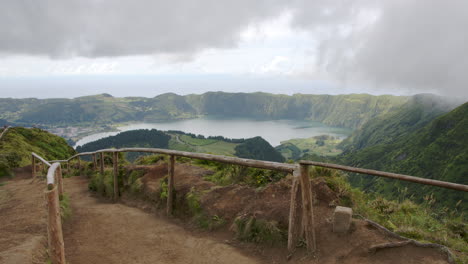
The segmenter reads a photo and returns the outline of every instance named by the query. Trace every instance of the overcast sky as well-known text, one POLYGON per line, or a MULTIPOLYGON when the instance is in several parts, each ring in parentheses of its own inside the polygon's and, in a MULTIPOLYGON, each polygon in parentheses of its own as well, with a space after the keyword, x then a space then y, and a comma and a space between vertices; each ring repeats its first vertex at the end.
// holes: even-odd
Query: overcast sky
POLYGON ((450 96, 468 98, 468 0, 354 0, 204 0, 199 1, 125 0, 0 0, 0 97, 73 97, 105 92, 118 96, 153 96, 166 92, 175 92, 180 94, 199 93, 211 90, 253 92, 332 94, 355 93, 390 94, 411 94, 427 92, 450 96))

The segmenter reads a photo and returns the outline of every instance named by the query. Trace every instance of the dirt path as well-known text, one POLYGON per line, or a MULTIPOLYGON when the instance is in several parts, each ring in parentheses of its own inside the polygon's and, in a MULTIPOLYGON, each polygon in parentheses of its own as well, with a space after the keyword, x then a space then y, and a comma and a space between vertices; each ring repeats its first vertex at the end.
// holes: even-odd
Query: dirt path
POLYGON ((116 204, 105 202, 93 196, 87 189, 87 179, 80 177, 74 177, 65 180, 64 190, 70 195, 72 211, 72 218, 64 226, 64 233, 67 263, 199 263, 259 263, 259 261, 243 255, 236 249, 228 245, 205 238, 194 237, 187 231, 180 227, 165 220, 144 212, 139 209, 116 203, 116 204))
POLYGON ((33 181, 29 176, 28 178, 26 169, 22 175, 22 171, 18 171, 21 176, 13 180, 3 181, 0 182, 0 263, 44 263, 47 242, 46 237, 46 216, 44 196, 45 182, 38 180, 33 181))

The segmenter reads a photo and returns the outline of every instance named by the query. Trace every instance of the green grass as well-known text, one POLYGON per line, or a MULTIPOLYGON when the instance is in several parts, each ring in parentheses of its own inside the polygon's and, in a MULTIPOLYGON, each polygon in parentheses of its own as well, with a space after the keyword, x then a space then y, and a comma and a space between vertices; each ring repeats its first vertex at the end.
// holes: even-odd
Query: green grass
POLYGON ((224 186, 232 184, 245 184, 256 188, 267 185, 269 183, 278 181, 286 176, 285 173, 269 170, 259 169, 235 165, 226 164, 212 161, 200 160, 194 160, 193 165, 200 166, 214 171, 214 173, 210 175, 206 175, 204 179, 215 183, 220 186, 224 186))
POLYGON ((221 141, 217 141, 217 142, 199 147, 195 148, 197 152, 208 153, 230 156, 234 156, 235 151, 235 147, 239 144, 221 141))
POLYGON ((238 144, 212 139, 203 139, 193 138, 189 136, 185 135, 179 135, 180 142, 176 138, 177 135, 171 135, 172 138, 169 142, 169 148, 171 149, 183 151, 204 153, 208 153, 221 155, 234 156, 235 148, 238 144))
POLYGON ((173 138, 169 141, 168 146, 169 144, 169 149, 178 150, 180 151, 195 152, 195 148, 183 143, 178 142, 176 139, 173 138))
POLYGON ((179 139, 189 145, 196 146, 203 146, 211 144, 218 142, 218 140, 210 139, 204 139, 194 138, 187 135, 179 135, 179 139))
POLYGON ((19 127, 13 127, 6 133, 0 142, 0 157, 15 155, 13 156, 14 161, 9 161, 9 163, 14 163, 15 167, 22 167, 31 164, 31 152, 34 152, 47 160, 61 159, 65 159, 75 154, 75 151, 68 145, 64 139, 40 129, 34 128, 31 129, 19 127))
POLYGON ((35 128, 30 129, 19 127, 13 127, 5 134, 0 142, 0 177, 5 176, 13 176, 13 168, 25 166, 31 164, 31 152, 34 152, 47 160, 64 159, 72 156, 75 152, 66 142, 63 138, 59 137, 42 130, 35 128))
POLYGON ((216 215, 210 216, 205 213, 200 203, 200 200, 204 192, 198 192, 192 187, 189 193, 186 194, 185 198, 189 211, 189 212, 192 217, 192 221, 199 227, 203 229, 210 230, 215 230, 225 225, 226 221, 222 218, 216 215))
POLYGON ((358 189, 352 188, 349 183, 346 175, 330 169, 321 169, 316 167, 311 172, 312 177, 324 177, 329 187, 338 194, 340 200, 337 205, 347 206, 353 208, 354 213, 379 223, 390 230, 403 236, 425 242, 430 242, 444 245, 454 250, 462 252, 462 258, 468 257, 468 226, 462 217, 446 211, 441 211, 433 207, 434 203, 433 197, 427 196, 424 203, 418 204, 406 199, 400 200, 388 200, 380 196, 376 195, 367 194, 358 189))
POLYGON ((111 170, 105 170, 103 176, 101 173, 97 172, 92 175, 90 181, 88 185, 88 188, 92 191, 94 191, 104 196, 109 197, 113 197, 114 188, 113 171, 111 170))
POLYGON ((255 217, 248 217, 243 216, 237 217, 234 221, 235 227, 236 225, 235 231, 238 239, 245 241, 253 242, 258 243, 266 243, 272 245, 281 243, 285 243, 287 239, 287 231, 278 227, 278 223, 274 221, 268 221, 260 219, 256 219, 255 217))
POLYGON ((153 165, 157 163, 158 161, 165 160, 167 159, 165 155, 159 154, 154 154, 150 155, 144 155, 139 157, 134 163, 136 165, 153 165))
POLYGON ((320 138, 324 136, 315 136, 317 137, 305 138, 291 139, 286 141, 282 141, 280 146, 276 147, 276 148, 285 158, 290 159, 296 159, 301 157, 295 157, 294 153, 292 153, 292 148, 287 146, 290 144, 296 147, 301 151, 300 155, 309 154, 313 154, 321 156, 335 156, 340 154, 343 152, 337 147, 342 140, 340 139, 327 137, 325 140, 320 138))
POLYGON ((67 193, 63 193, 63 194, 60 201, 60 207, 61 211, 60 212, 62 220, 62 221, 66 221, 69 220, 72 214, 72 211, 70 205, 70 198, 68 194, 67 193))
POLYGON ((144 176, 145 172, 145 170, 134 170, 128 175, 127 180, 127 185, 128 183, 130 193, 134 194, 138 194, 141 193, 143 186, 143 182, 141 181, 141 177, 144 176))

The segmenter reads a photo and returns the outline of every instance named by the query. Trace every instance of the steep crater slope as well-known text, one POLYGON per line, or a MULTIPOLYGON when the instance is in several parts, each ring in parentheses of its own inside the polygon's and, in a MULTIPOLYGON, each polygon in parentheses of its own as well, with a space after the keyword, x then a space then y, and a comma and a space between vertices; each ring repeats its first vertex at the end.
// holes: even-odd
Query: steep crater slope
MULTIPOLYGON (((416 126, 414 130, 408 130, 400 135, 390 128, 384 127, 378 131, 373 129, 373 125, 369 124, 364 127, 363 135, 370 135, 366 138, 363 136, 356 138, 339 160, 344 163, 353 166, 406 174, 421 177, 464 184, 468 184, 468 138, 468 102, 449 112, 441 115, 434 119, 427 120, 423 119, 422 124, 416 126)), ((373 191, 393 198, 406 194, 406 198, 412 196, 422 201, 431 196, 439 207, 456 208, 461 212, 466 212, 468 208, 467 200, 468 196, 467 192, 462 192, 428 186, 422 186, 417 184, 372 177, 354 176, 350 178, 351 183, 368 191, 373 191), (404 190, 403 194, 395 190, 404 190)), ((389 118, 381 121, 393 127, 393 120, 389 118)), ((421 113, 416 105, 414 113, 421 113)), ((432 112, 427 115, 433 116, 432 112)))

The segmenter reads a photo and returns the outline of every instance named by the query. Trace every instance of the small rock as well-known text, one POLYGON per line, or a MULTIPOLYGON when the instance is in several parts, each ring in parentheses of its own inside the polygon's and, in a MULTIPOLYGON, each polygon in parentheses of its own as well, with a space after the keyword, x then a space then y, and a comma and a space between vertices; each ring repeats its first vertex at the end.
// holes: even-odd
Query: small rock
POLYGON ((352 209, 347 207, 337 206, 335 209, 333 217, 333 232, 338 233, 344 233, 348 232, 351 224, 352 218, 352 209))

